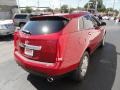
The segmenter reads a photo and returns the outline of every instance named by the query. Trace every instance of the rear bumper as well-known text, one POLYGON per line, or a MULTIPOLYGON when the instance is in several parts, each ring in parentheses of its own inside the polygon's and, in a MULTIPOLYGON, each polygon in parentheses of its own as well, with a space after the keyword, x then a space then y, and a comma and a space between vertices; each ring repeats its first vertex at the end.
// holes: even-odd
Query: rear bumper
POLYGON ((14 54, 16 62, 21 66, 27 71, 31 73, 31 72, 37 74, 39 74, 43 76, 43 75, 47 77, 50 76, 58 76, 64 74, 64 71, 63 73, 61 68, 60 70, 60 63, 62 62, 52 63, 47 63, 35 61, 29 59, 21 55, 19 52, 15 51, 14 54))

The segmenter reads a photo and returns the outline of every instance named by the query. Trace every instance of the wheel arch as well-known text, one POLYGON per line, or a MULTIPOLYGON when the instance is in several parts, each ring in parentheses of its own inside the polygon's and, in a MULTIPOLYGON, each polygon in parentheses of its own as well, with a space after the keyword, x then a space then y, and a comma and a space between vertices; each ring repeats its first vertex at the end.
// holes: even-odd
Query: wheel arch
POLYGON ((84 51, 87 51, 89 54, 90 56, 91 52, 91 51, 89 47, 84 51))

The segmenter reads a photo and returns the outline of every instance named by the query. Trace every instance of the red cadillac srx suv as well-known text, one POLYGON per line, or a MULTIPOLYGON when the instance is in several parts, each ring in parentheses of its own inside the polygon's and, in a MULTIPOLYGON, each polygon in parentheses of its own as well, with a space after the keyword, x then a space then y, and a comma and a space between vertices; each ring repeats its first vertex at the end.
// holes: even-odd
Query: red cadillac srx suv
POLYGON ((89 61, 89 56, 94 52, 96 48, 100 46, 104 46, 104 41, 106 32, 104 28, 106 24, 105 22, 101 22, 97 20, 94 16, 87 12, 78 12, 80 13, 54 15, 38 16, 33 17, 28 21, 26 25, 19 30, 17 30, 14 34, 14 54, 16 62, 27 71, 33 74, 38 74, 43 76, 47 78, 49 82, 53 81, 55 77, 57 77, 65 74, 70 72, 71 75, 74 80, 79 81, 83 80, 86 75, 88 67, 89 61))

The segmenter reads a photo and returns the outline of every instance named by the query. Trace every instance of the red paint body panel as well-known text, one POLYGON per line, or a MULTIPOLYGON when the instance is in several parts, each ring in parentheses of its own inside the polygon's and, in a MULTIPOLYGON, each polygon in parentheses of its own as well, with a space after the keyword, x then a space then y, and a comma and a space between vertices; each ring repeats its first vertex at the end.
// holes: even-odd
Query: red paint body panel
MULTIPOLYGON (((85 50, 89 49, 89 53, 91 54, 101 42, 105 33, 105 30, 100 27, 101 28, 96 29, 84 30, 79 30, 78 32, 78 18, 89 13, 82 12, 78 14, 64 15, 62 17, 71 19, 67 25, 59 32, 50 34, 40 35, 27 35, 19 31, 14 33, 14 47, 15 45, 14 54, 15 58, 17 62, 18 63, 24 68, 28 70, 31 70, 39 73, 43 73, 49 76, 57 76, 62 75, 66 73, 70 72, 76 69, 78 66, 80 62, 80 60, 85 50), (27 40, 27 44, 36 46, 40 47, 40 46, 42 47, 41 50, 35 51, 33 56, 28 56, 24 54, 25 50, 24 47, 20 47, 19 44, 20 43, 21 43, 25 44, 26 42, 27 40)), ((43 18, 41 17, 33 17, 36 18, 43 18)), ((45 17, 47 17, 46 15, 45 17)))

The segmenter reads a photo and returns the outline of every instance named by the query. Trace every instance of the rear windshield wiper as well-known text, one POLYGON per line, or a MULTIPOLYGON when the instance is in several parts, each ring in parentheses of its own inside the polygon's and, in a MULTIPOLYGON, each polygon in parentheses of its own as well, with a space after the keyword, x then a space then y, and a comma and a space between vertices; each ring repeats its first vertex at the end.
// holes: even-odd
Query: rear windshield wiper
POLYGON ((26 34, 30 34, 31 36, 31 32, 27 30, 23 30, 22 32, 26 34))

